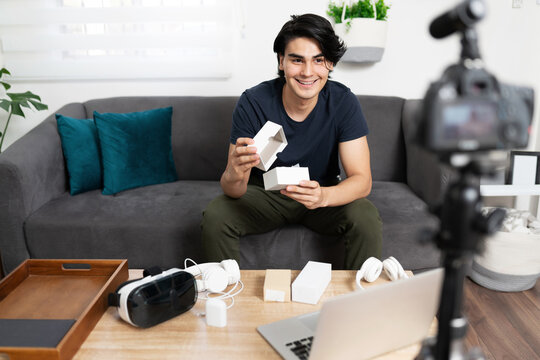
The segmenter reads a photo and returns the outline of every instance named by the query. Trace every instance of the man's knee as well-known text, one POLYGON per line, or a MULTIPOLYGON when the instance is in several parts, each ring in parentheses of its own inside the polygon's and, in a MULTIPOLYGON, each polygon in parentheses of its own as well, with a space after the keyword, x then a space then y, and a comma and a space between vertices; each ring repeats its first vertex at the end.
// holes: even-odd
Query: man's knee
POLYGON ((202 228, 210 227, 221 226, 228 223, 232 219, 238 216, 235 213, 234 206, 230 203, 235 201, 225 195, 220 195, 211 201, 203 212, 202 223, 202 228))
POLYGON ((367 199, 358 199, 344 207, 344 221, 351 227, 361 232, 366 231, 377 233, 382 232, 382 222, 377 208, 367 199))

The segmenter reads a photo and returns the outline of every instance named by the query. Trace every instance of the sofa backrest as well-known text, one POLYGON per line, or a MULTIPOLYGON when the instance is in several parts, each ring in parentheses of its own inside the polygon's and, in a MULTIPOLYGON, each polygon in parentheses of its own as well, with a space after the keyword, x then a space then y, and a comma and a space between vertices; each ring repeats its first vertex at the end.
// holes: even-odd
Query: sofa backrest
MULTIPOLYGON (((178 175, 180 180, 218 180, 226 166, 232 115, 238 97, 203 97, 181 96, 169 97, 162 96, 158 97, 122 97, 92 100, 85 103, 88 118, 92 117, 94 111, 103 112, 132 112, 164 107, 173 106, 172 139, 173 154, 178 175)), ((358 96, 369 127, 368 143, 370 147, 372 174, 374 180, 406 182, 406 156, 401 121, 404 99, 384 96, 358 96)))
POLYGON ((133 112, 172 106, 173 110, 172 125, 172 149, 177 172, 180 180, 219 180, 226 167, 232 116, 238 97, 194 97, 188 96, 162 97, 123 97, 93 100, 86 102, 87 116, 91 119, 93 111, 104 112, 133 112))
POLYGON ((370 150, 372 176, 373 180, 406 182, 406 156, 405 145, 402 126, 402 112, 405 100, 397 97, 381 96, 370 96, 360 95, 358 97, 365 117, 368 124, 369 132, 367 137, 370 150))

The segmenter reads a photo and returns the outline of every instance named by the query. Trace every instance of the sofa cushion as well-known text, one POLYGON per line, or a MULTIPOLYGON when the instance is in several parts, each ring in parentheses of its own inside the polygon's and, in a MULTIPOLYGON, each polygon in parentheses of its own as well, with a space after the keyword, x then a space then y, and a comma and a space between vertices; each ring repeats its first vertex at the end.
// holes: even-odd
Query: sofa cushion
POLYGON ((129 189, 137 187, 176 181, 177 177, 171 147, 171 125, 172 107, 163 108, 139 112, 125 113, 102 113, 94 112, 94 119, 98 130, 103 168, 103 195, 111 195, 129 189))
POLYGON ((119 193, 114 196, 103 196, 98 189, 72 197, 67 194, 49 202, 27 218, 24 229, 29 249, 33 258, 128 258, 129 268, 144 268, 153 266, 172 267, 182 266, 185 257, 193 258, 196 262, 201 262, 200 237, 200 225, 203 210, 212 199, 222 193, 219 183, 211 181, 179 181, 168 183, 136 188, 119 193))
POLYGON ((424 241, 427 233, 435 233, 438 227, 439 221, 437 217, 428 212, 427 205, 420 199, 413 192, 406 184, 398 182, 392 182, 374 181, 371 192, 368 197, 378 209, 383 223, 383 238, 382 255, 383 259, 393 255, 401 263, 405 269, 416 270, 433 268, 440 265, 440 252, 433 241, 424 241))
POLYGON ((102 173, 97 130, 93 119, 74 119, 60 114, 56 114, 57 126, 61 139, 63 152, 68 172, 69 180, 70 194, 74 195, 91 190, 100 189, 102 185, 102 173))
MULTIPOLYGON (((202 212, 213 198, 222 193, 219 183, 212 181, 180 181, 176 182, 133 189, 120 193, 113 197, 101 195, 99 191, 91 191, 71 198, 68 194, 46 204, 28 218, 25 224, 25 235, 33 258, 128 258, 130 268, 144 268, 156 265, 166 268, 183 266, 184 258, 189 257, 198 262, 204 261, 200 245, 202 212)), ((439 266, 439 252, 432 242, 420 247, 420 236, 424 229, 435 230, 438 221, 426 212, 425 205, 405 184, 392 182, 374 182, 369 198, 379 210, 383 223, 383 258, 395 256, 406 269, 417 270, 439 266)), ((333 269, 342 269, 344 260, 344 243, 339 237, 325 237, 299 225, 291 225, 263 234, 251 235, 240 238, 240 268, 246 269, 286 268, 300 269, 310 260, 331 262, 333 269)))

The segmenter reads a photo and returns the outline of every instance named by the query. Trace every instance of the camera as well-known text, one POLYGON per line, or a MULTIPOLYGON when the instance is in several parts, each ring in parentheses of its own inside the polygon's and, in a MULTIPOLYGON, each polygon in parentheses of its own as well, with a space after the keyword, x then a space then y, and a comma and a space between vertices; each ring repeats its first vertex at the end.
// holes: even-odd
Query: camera
POLYGON ((445 72, 440 80, 431 84, 424 99, 421 130, 423 130, 420 140, 421 144, 430 151, 441 153, 470 152, 485 150, 499 150, 526 147, 528 143, 529 129, 532 119, 534 96, 533 89, 499 83, 495 77, 481 68, 469 68, 464 64, 450 66, 445 72))
POLYGON ((479 176, 491 173, 494 165, 493 150, 503 150, 527 146, 534 105, 534 93, 532 89, 501 83, 485 69, 481 60, 474 24, 485 16, 485 4, 483 0, 466 0, 433 20, 429 30, 433 37, 442 38, 458 31, 461 36, 461 54, 459 63, 449 66, 440 79, 430 85, 422 103, 421 114, 417 114, 417 125, 414 134, 419 145, 436 154, 441 161, 450 164, 456 171, 450 176, 454 178, 443 191, 444 197, 441 206, 432 210, 440 219, 439 231, 433 238, 442 253, 441 259, 445 270, 445 275, 438 315, 439 325, 436 339, 426 339, 416 360, 483 359, 474 349, 465 355, 465 336, 468 322, 461 312, 463 284, 475 252, 480 251, 485 236, 499 229, 506 212, 500 208, 487 215, 481 213, 482 203, 479 176))
POLYGON ((424 99, 422 112, 418 129, 418 142, 428 150, 441 154, 522 148, 527 146, 533 113, 534 93, 533 89, 500 83, 495 76, 484 69, 478 50, 476 33, 472 27, 474 23, 483 18, 485 10, 482 0, 469 0, 463 2, 454 9, 438 17, 431 23, 430 30, 433 37, 442 38, 460 30, 462 34, 462 50, 460 62, 447 68, 440 79, 430 85, 424 99))

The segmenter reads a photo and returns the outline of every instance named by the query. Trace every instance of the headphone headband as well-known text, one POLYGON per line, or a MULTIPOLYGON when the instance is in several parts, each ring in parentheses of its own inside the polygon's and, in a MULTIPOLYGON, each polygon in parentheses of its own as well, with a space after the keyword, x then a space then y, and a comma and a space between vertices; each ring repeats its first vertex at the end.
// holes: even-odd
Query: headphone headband
POLYGON ((215 262, 199 264, 198 263, 183 270, 196 277, 201 276, 202 280, 197 280, 199 291, 203 291, 212 288, 214 293, 224 290, 226 286, 238 283, 240 279, 240 270, 237 261, 232 259, 226 259, 219 263, 215 262))
POLYGON ((220 266, 220 263, 214 262, 210 262, 212 263, 206 263, 193 265, 183 270, 190 273, 194 276, 202 275, 202 273, 208 269, 208 268, 216 266, 220 266))

